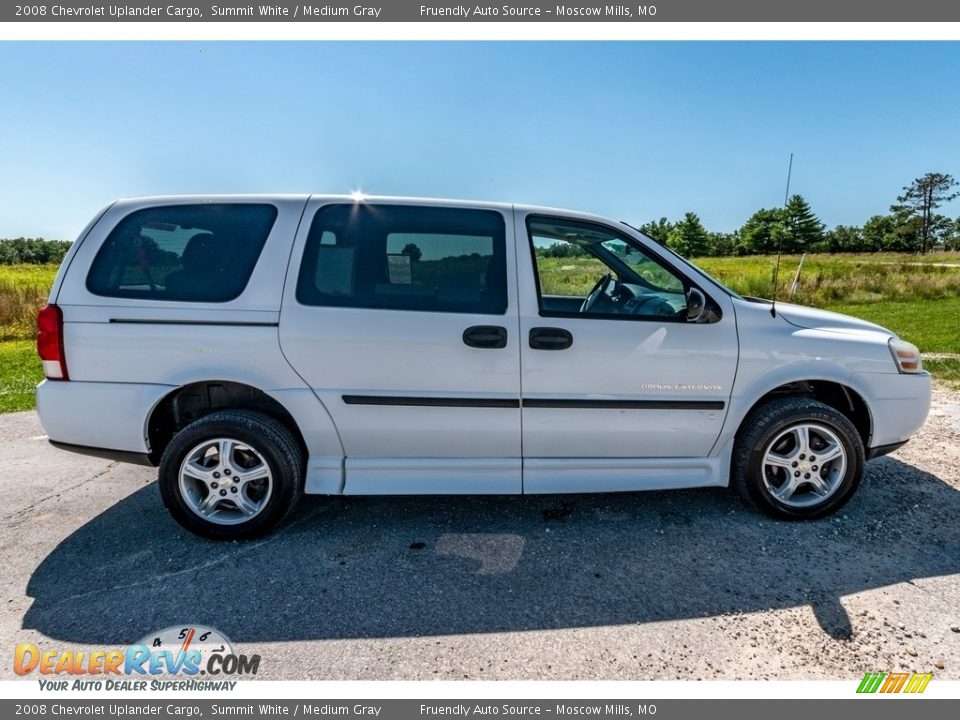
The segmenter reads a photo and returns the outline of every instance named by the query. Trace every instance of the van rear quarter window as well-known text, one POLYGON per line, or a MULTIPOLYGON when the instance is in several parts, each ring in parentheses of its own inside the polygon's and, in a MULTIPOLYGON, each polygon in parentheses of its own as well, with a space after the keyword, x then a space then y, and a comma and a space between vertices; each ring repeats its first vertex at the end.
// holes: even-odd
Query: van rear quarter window
POLYGON ((352 203, 328 205, 319 209, 313 219, 298 278, 297 301, 306 305, 485 314, 503 314, 507 307, 505 224, 502 216, 495 211, 436 207, 419 207, 352 203))
POLYGON ((137 210, 122 219, 105 240, 92 264, 87 280, 87 289, 96 295, 123 298, 191 302, 227 302, 239 296, 246 286, 277 216, 277 208, 271 204, 210 203, 206 204, 162 206, 137 210))

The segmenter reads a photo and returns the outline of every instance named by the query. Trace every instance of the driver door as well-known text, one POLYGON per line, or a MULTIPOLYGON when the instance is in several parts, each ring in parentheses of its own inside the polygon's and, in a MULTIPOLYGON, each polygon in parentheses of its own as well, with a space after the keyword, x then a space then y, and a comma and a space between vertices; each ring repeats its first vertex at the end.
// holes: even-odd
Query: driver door
MULTIPOLYGON (((643 236, 590 220, 516 212, 521 324, 522 430, 525 492, 548 492, 556 490, 631 489, 605 478, 605 468, 622 479, 630 474, 634 459, 700 459, 709 456, 723 424, 736 369, 738 349, 734 312, 728 297, 714 288, 707 290, 713 312, 708 322, 691 323, 686 318, 684 293, 693 283, 643 236), (550 478, 572 468, 595 483, 582 486, 560 486, 550 478), (608 272, 612 278, 605 288, 595 287, 608 272), (587 303, 591 289, 598 290, 587 303)), ((634 472, 640 489, 647 474, 634 472)), ((680 460, 676 467, 697 464, 680 460)))

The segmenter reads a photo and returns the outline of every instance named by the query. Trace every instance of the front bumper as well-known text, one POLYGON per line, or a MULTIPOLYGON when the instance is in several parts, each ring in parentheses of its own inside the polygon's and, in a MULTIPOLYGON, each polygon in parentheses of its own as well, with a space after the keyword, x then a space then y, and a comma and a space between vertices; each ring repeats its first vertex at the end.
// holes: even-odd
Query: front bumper
POLYGON ((931 402, 932 382, 929 373, 911 374, 885 373, 857 373, 852 376, 852 383, 867 403, 871 414, 872 431, 869 445, 872 451, 888 446, 902 444, 911 438, 924 423, 929 412, 931 402))

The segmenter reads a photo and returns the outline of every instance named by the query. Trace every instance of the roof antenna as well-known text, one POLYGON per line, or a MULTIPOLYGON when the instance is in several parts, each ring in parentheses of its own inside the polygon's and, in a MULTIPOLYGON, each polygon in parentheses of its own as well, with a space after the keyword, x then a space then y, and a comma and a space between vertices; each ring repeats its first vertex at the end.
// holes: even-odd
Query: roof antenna
MULTIPOLYGON (((776 317, 776 311, 775 306, 778 287, 778 278, 781 259, 782 249, 783 230, 778 231, 777 258, 773 276, 773 295, 771 303, 770 312, 772 317, 776 317)), ((793 153, 790 154, 784 201, 784 209, 788 206, 789 191, 792 171, 793 153)))

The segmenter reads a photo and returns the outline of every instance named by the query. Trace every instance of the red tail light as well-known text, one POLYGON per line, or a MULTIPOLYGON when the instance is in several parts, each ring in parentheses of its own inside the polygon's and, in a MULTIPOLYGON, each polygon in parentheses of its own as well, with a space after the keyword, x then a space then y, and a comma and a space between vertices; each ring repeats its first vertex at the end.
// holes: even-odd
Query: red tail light
POLYGON ((37 349, 39 356, 42 361, 46 377, 51 380, 69 380, 64 349, 63 326, 63 317, 61 309, 55 305, 47 305, 40 309, 37 319, 37 349))

